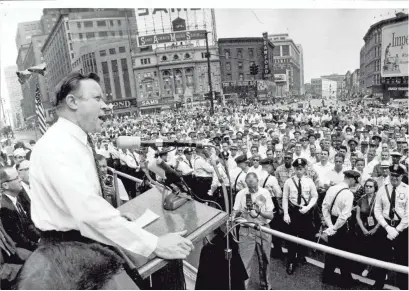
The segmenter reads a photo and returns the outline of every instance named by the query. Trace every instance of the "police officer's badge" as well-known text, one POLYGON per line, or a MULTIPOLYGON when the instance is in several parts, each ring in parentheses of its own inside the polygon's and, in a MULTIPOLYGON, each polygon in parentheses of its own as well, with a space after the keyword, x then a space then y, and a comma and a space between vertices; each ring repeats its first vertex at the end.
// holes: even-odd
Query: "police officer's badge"
POLYGON ((399 198, 400 200, 404 200, 405 196, 405 193, 399 193, 398 199, 399 198))

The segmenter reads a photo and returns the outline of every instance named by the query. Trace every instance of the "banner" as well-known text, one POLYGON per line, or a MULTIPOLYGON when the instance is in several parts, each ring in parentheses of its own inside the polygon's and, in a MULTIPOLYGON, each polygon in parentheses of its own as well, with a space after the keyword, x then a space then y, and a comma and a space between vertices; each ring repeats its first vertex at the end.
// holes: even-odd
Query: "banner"
POLYGON ((403 22, 384 26, 382 29, 382 40, 381 63, 382 68, 381 73, 381 77, 387 77, 408 76, 408 21, 403 22))
POLYGON ((174 42, 190 40, 198 40, 205 39, 206 37, 206 31, 204 30, 198 30, 196 31, 184 31, 172 33, 166 33, 162 34, 150 35, 138 37, 138 40, 139 46, 145 46, 155 44, 171 43, 174 42))

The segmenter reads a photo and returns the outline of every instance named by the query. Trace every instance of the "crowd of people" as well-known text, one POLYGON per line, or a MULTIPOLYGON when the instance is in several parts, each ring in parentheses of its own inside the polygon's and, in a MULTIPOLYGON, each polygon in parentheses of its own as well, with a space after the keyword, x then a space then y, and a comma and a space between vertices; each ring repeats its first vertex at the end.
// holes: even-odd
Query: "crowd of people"
MULTIPOLYGON (((175 190, 192 194, 196 200, 218 208, 232 210, 232 221, 239 215, 252 222, 310 240, 318 240, 336 248, 408 266, 408 211, 408 110, 392 108, 368 108, 355 100, 343 106, 310 106, 305 109, 285 109, 276 105, 235 105, 228 107, 216 106, 215 114, 211 116, 207 107, 181 109, 138 117, 134 114, 102 116, 103 130, 93 135, 90 142, 94 147, 102 179, 105 197, 114 207, 118 207, 115 193, 119 194, 121 202, 126 202, 162 182, 175 190), (121 149, 116 146, 117 136, 138 136, 145 140, 191 141, 202 142, 210 146, 159 148, 154 146, 137 149, 121 149), (108 167, 141 179, 142 183, 119 178, 116 190, 108 167), (234 194, 230 206, 225 205, 221 183, 234 194), (216 175, 214 164, 222 178, 216 175)), ((29 174, 31 147, 36 147, 33 141, 28 144, 18 142, 14 144, 14 152, 3 150, 0 158, 1 208, 0 247, 2 251, 2 282, 16 274, 29 253, 35 250, 40 236, 30 217, 30 187, 29 174), (5 265, 12 266, 14 271, 5 272, 5 265)), ((239 251, 244 267, 250 277, 252 257, 258 254, 260 269, 260 289, 271 288, 268 278, 270 258, 286 258, 286 271, 291 276, 296 270, 298 265, 306 262, 307 249, 242 226, 239 231, 239 251), (287 255, 283 254, 283 245, 288 249, 287 255)), ((323 282, 345 286, 353 284, 349 263, 341 258, 326 255, 323 282), (341 280, 337 282, 333 272, 337 266, 341 271, 341 280)), ((374 287, 382 290, 386 279, 386 270, 373 268, 368 276, 376 279, 374 287)), ((407 277, 397 274, 397 287, 407 289, 407 277)), ((367 276, 368 270, 365 265, 362 272, 367 276)))

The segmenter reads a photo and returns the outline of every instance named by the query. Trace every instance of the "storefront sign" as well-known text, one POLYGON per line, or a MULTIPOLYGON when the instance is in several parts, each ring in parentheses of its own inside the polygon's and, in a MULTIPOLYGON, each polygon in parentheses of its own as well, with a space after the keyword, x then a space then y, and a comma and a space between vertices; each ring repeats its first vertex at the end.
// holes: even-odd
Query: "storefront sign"
POLYGON ((152 35, 142 36, 138 37, 139 46, 145 46, 155 44, 159 44, 175 42, 181 41, 198 40, 202 40, 206 38, 206 31, 204 30, 199 30, 195 31, 181 31, 173 33, 167 33, 152 35))
POLYGON ((274 74, 274 81, 277 82, 285 82, 287 81, 287 77, 286 74, 274 74))
POLYGON ((142 106, 150 106, 159 104, 159 100, 155 99, 153 100, 142 100, 141 103, 142 106))
POLYGON ((263 34, 263 49, 264 63, 263 78, 266 79, 271 78, 269 66, 268 49, 268 33, 266 32, 264 33, 263 34))
POLYGON ((173 32, 174 31, 185 31, 186 29, 186 21, 183 19, 179 17, 172 21, 173 32))
POLYGON ((127 109, 132 107, 136 107, 137 106, 137 102, 136 98, 130 98, 132 99, 117 100, 110 102, 108 102, 108 104, 112 104, 114 112, 116 110, 124 109, 127 109))
POLYGON ((408 91, 408 87, 390 87, 389 86, 388 91, 408 91))

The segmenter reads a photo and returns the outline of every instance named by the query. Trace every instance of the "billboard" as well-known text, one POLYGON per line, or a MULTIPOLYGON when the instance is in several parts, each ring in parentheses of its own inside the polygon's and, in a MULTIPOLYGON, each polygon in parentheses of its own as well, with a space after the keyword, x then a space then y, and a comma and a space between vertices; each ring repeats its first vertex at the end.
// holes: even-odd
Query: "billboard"
POLYGON ((187 38, 174 39, 169 36, 170 33, 201 31, 209 31, 209 44, 214 44, 216 37, 214 13, 213 9, 201 8, 136 8, 137 35, 139 40, 142 37, 152 39, 154 35, 162 35, 163 41, 158 43, 153 42, 152 44, 160 44, 168 42, 185 41, 189 42, 191 41, 200 42, 201 38, 187 38))
POLYGON ((403 22, 384 26, 382 29, 382 40, 381 63, 382 68, 381 73, 381 77, 389 77, 408 76, 408 21, 403 22))
POLYGON ((287 80, 287 75, 285 74, 274 74, 274 78, 275 82, 286 82, 287 80))

